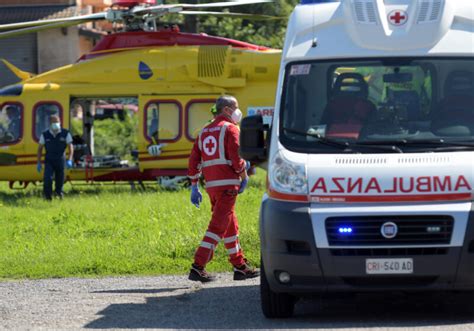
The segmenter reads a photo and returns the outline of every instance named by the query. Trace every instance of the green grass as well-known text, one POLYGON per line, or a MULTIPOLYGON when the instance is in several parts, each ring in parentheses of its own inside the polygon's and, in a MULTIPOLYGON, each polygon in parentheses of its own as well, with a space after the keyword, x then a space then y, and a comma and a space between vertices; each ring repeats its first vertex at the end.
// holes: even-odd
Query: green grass
MULTIPOLYGON (((65 200, 44 201, 41 197, 42 185, 21 191, 10 191, 5 183, 0 183, 0 278, 16 279, 21 278, 80 277, 114 275, 147 275, 187 273, 196 248, 199 244, 210 220, 210 203, 204 191, 204 202, 199 210, 189 202, 189 190, 171 191, 160 190, 156 185, 148 185, 146 190, 132 190, 129 185, 65 186, 65 200)), ((236 207, 239 220, 241 244, 248 259, 256 265, 259 260, 258 214, 264 187, 264 174, 261 170, 251 181, 245 193, 239 196, 236 207)), ((218 247, 214 260, 208 266, 209 271, 231 271, 223 244, 218 247)))

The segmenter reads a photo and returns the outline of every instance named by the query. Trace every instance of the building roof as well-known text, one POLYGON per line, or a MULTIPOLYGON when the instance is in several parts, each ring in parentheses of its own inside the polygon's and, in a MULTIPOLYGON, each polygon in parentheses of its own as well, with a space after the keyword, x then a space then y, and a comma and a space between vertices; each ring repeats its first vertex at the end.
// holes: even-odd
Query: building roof
POLYGON ((80 14, 80 11, 77 6, 57 5, 52 5, 48 6, 42 5, 44 6, 0 6, 0 24, 6 24, 39 20, 44 19, 55 19, 71 17, 80 14))

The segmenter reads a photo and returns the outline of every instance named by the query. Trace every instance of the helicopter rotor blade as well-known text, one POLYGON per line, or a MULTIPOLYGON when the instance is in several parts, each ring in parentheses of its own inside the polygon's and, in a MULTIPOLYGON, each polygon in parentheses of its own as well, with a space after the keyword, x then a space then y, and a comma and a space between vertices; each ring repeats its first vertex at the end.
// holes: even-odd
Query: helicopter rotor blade
POLYGON ((236 6, 247 5, 251 4, 266 3, 273 2, 273 0, 237 0, 239 1, 220 2, 200 4, 185 4, 181 3, 177 4, 161 5, 145 7, 137 7, 132 9, 132 13, 137 14, 145 14, 158 11, 159 12, 163 11, 176 12, 173 8, 187 9, 214 8, 218 8, 236 6))
POLYGON ((20 29, 12 30, 8 31, 0 32, 0 39, 8 38, 16 36, 25 34, 32 33, 44 30, 74 26, 78 24, 85 23, 89 22, 89 20, 76 20, 74 21, 64 22, 60 22, 42 25, 34 26, 29 27, 20 29))
POLYGON ((25 22, 6 24, 0 25, 0 31, 11 30, 17 30, 31 27, 42 26, 51 24, 72 23, 71 25, 73 25, 91 21, 101 20, 106 19, 106 12, 100 12, 102 13, 97 13, 86 15, 77 16, 65 18, 41 20, 25 22))
POLYGON ((196 9, 201 8, 215 8, 224 7, 237 6, 253 4, 264 3, 270 3, 274 1, 272 0, 236 0, 238 1, 220 2, 211 3, 199 4, 179 4, 185 8, 192 8, 196 9))
POLYGON ((183 10, 185 8, 179 4, 171 4, 169 5, 161 5, 149 7, 136 7, 131 9, 131 13, 135 15, 141 15, 152 14, 156 16, 162 16, 166 14, 172 13, 176 13, 183 10))
POLYGON ((274 0, 236 0, 238 1, 221 2, 198 4, 171 4, 151 6, 145 7, 141 6, 135 7, 128 11, 114 10, 109 9, 108 11, 86 15, 77 16, 66 18, 41 20, 0 25, 0 39, 7 38, 49 29, 68 27, 93 21, 106 20, 113 22, 121 22, 125 16, 146 15, 157 17, 172 13, 181 13, 185 15, 212 15, 219 16, 238 17, 246 19, 260 20, 281 19, 264 15, 249 14, 231 13, 186 11, 184 9, 217 8, 272 2, 274 0))
POLYGON ((210 15, 220 17, 229 17, 245 19, 250 20, 279 20, 286 19, 286 17, 281 17, 264 15, 254 14, 241 13, 229 12, 223 12, 201 11, 180 11, 179 14, 188 15, 210 15))

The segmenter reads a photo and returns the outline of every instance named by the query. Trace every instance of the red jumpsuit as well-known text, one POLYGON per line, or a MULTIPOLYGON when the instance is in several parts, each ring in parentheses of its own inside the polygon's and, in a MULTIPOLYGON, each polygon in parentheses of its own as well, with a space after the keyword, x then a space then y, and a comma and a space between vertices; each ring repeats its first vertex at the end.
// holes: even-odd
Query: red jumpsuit
POLYGON ((191 179, 193 184, 197 183, 202 171, 206 184, 206 190, 210 198, 212 209, 212 217, 206 233, 195 254, 194 263, 203 267, 212 259, 215 250, 220 240, 223 240, 228 253, 231 264, 235 266, 239 266, 245 263, 242 250, 239 244, 238 235, 238 222, 234 208, 241 180, 240 176, 245 170, 245 162, 239 155, 239 128, 223 115, 218 115, 214 121, 202 129, 194 144, 189 161, 189 170, 188 175, 191 179))

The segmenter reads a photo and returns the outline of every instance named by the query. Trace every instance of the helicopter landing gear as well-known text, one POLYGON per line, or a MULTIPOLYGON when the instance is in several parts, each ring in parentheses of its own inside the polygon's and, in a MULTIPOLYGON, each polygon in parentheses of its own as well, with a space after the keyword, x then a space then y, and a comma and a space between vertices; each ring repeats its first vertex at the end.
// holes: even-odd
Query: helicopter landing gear
POLYGON ((9 181, 9 188, 13 190, 22 190, 27 188, 31 183, 36 186, 36 182, 26 181, 19 181, 18 180, 19 186, 15 186, 15 184, 17 181, 9 181))
POLYGON ((158 184, 164 188, 170 190, 177 190, 181 188, 183 188, 189 185, 189 182, 187 177, 183 176, 161 176, 163 177, 158 177, 157 180, 158 184))

